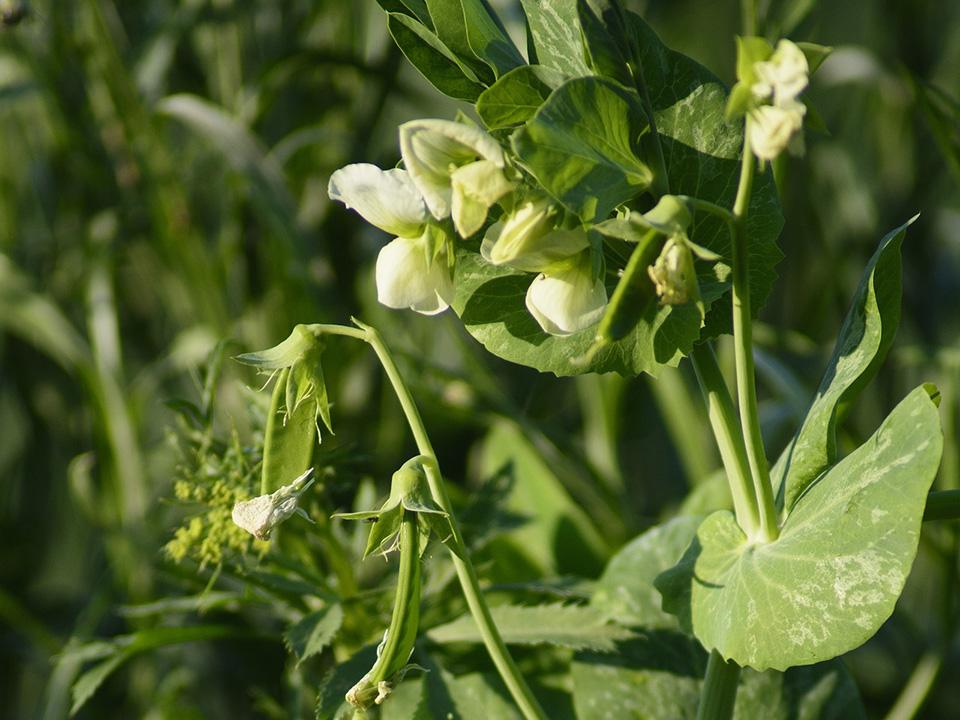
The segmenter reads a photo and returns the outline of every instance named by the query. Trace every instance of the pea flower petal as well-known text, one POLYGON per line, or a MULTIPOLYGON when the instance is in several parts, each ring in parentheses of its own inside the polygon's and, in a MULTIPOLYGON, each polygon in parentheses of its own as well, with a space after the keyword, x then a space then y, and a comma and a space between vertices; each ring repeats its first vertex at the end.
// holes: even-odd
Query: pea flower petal
POLYGON ((453 280, 448 260, 448 251, 445 247, 435 255, 429 251, 427 240, 423 236, 416 238, 398 237, 382 248, 377 258, 375 275, 379 303, 398 310, 408 308, 425 315, 435 315, 447 309, 454 296, 453 280))
POLYGON ((407 172, 399 169, 383 170, 371 164, 359 163, 349 165, 334 172, 329 181, 328 190, 329 197, 358 212, 366 221, 391 234, 401 237, 415 237, 422 232, 428 217, 424 201, 407 172))
POLYGON ((589 250, 585 251, 577 258, 557 265, 536 277, 529 287, 526 296, 526 306, 543 330, 551 335, 564 336, 572 334, 591 326, 600 320, 607 303, 607 294, 602 279, 595 276, 589 250))

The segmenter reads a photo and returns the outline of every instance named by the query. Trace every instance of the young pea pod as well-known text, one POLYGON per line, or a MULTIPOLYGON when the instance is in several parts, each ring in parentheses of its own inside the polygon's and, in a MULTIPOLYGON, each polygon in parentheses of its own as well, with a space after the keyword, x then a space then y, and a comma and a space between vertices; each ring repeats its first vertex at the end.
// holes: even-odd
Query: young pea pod
POLYGON ((387 553, 398 549, 400 558, 397 587, 390 624, 378 648, 376 664, 346 694, 347 701, 360 710, 382 703, 407 672, 418 667, 408 664, 418 633, 420 589, 420 558, 433 531, 445 544, 450 540, 452 533, 448 514, 438 507, 432 499, 423 469, 423 462, 433 462, 430 458, 419 456, 407 462, 394 474, 390 496, 379 510, 335 514, 342 519, 374 521, 368 540, 365 557, 375 552, 387 553))

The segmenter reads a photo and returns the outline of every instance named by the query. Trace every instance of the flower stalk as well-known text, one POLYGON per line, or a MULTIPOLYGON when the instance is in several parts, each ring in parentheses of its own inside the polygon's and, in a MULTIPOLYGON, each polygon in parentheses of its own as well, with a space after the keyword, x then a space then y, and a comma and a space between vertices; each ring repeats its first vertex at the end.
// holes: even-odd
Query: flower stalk
POLYGON ((452 560, 468 607, 477 625, 484 644, 496 668, 516 704, 526 720, 545 720, 546 715, 524 679, 498 631, 480 588, 479 579, 468 553, 443 480, 433 447, 417 407, 389 349, 376 329, 354 320, 358 328, 335 325, 309 325, 313 332, 347 336, 368 343, 376 354, 398 399, 420 454, 420 462, 434 500, 441 509, 448 514, 451 534, 447 544, 452 550, 452 560))

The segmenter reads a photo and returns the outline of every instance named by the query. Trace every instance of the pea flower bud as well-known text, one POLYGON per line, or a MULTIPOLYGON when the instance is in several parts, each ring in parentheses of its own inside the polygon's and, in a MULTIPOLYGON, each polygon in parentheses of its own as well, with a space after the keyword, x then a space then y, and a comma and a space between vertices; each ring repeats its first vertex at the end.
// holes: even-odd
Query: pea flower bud
POLYGON ((590 246, 587 236, 582 230, 563 230, 554 228, 556 209, 547 198, 537 198, 523 203, 501 222, 497 222, 488 229, 481 246, 481 255, 489 262, 495 265, 505 265, 526 271, 539 272, 556 263, 580 252, 590 246))
POLYGON ((765 105, 757 107, 748 114, 747 131, 752 152, 762 160, 773 160, 789 146, 802 127, 806 108, 801 102, 793 100, 783 106, 773 105, 765 105))
POLYGON ((669 238, 665 244, 656 262, 648 268, 648 273, 663 304, 677 305, 699 300, 699 290, 694 262, 693 252, 681 236, 669 238))
POLYGON ((774 105, 781 106, 795 100, 809 83, 809 65, 804 52, 794 43, 783 38, 778 44, 772 56, 766 61, 755 63, 753 67, 755 79, 751 89, 755 97, 763 100, 772 99, 774 105))

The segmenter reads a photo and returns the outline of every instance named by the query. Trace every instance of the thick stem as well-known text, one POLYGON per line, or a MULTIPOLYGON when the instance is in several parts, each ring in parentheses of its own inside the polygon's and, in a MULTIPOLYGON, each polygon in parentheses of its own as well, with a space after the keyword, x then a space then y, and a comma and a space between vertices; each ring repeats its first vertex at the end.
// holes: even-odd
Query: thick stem
POLYGON ((748 536, 754 535, 760 527, 760 514, 752 483, 745 445, 738 423, 733 402, 711 346, 707 342, 695 347, 690 356, 708 411, 708 415, 726 473, 734 503, 737 522, 748 536))
POLYGON ((732 240, 731 246, 733 283, 732 302, 735 358, 738 402, 742 432, 745 441, 755 495, 759 506, 760 518, 759 539, 768 542, 777 538, 779 531, 768 465, 762 439, 757 405, 752 336, 752 325, 746 229, 746 222, 756 163, 749 146, 749 133, 745 133, 740 179, 733 211, 732 240))
POLYGON ((710 653, 697 713, 697 720, 728 720, 732 717, 734 708, 740 672, 740 667, 734 663, 725 661, 715 649, 710 653))
POLYGON ((389 350, 378 333, 374 328, 357 323, 361 330, 333 325, 312 325, 314 331, 343 335, 364 340, 373 348, 395 392, 412 433, 420 454, 428 459, 423 465, 427 480, 435 501, 449 516, 452 533, 452 542, 458 551, 452 558, 468 607, 478 627, 481 636, 495 666, 517 705, 527 720, 546 720, 546 715, 526 683, 500 635, 481 592, 479 580, 462 538, 461 532, 445 487, 433 447, 413 398, 403 379, 389 350))

